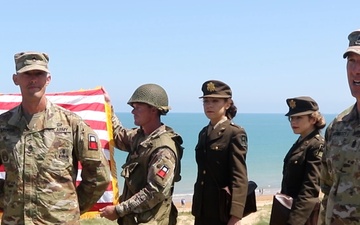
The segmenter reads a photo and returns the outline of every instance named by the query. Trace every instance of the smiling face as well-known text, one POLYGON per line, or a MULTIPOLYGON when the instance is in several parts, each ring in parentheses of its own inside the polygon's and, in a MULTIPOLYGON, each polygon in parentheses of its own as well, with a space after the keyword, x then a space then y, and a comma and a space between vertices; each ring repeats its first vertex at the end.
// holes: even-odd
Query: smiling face
POLYGON ((349 54, 348 52, 347 63, 347 72, 348 82, 352 96, 356 98, 359 103, 360 101, 360 55, 350 52, 349 54))

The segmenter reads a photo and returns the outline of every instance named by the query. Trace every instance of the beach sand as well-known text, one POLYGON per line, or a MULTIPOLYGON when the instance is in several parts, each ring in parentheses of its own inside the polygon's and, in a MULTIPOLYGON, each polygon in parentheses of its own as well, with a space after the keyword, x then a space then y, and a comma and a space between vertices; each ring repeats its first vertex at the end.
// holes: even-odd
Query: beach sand
MULTIPOLYGON (((257 212, 251 214, 242 219, 241 222, 242 225, 253 225, 260 220, 264 218, 269 218, 273 196, 274 195, 258 195, 256 196, 257 208, 257 212)), ((180 200, 179 202, 175 202, 175 204, 179 212, 178 223, 176 224, 181 225, 191 225, 194 223, 194 219, 192 215, 191 214, 191 202, 189 201, 182 205, 180 200)))
MULTIPOLYGON (((251 214, 247 216, 241 220, 241 225, 253 225, 260 221, 265 221, 269 222, 272 202, 273 195, 256 195, 257 207, 257 212, 251 214)), ((185 199, 184 205, 181 204, 181 199, 175 199, 174 202, 179 212, 177 225, 194 225, 194 218, 191 214, 191 197, 187 196, 185 199)), ((104 218, 94 218, 90 219, 82 219, 80 222, 81 225, 117 225, 116 221, 110 221, 104 218)))

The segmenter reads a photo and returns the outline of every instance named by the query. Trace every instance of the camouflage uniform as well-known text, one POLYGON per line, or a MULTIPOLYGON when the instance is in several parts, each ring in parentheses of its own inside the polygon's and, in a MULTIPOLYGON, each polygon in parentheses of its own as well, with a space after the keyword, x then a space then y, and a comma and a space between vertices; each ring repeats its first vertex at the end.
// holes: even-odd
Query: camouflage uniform
POLYGON ((148 136, 145 136, 141 128, 127 129, 123 128, 117 117, 113 114, 112 118, 115 144, 117 148, 129 152, 126 162, 123 166, 122 175, 125 179, 125 183, 123 193, 120 198, 120 204, 116 206, 116 211, 119 216, 118 223, 127 225, 144 224, 165 225, 176 224, 177 211, 172 202, 172 195, 174 186, 174 182, 180 180, 180 160, 182 156, 182 138, 169 127, 162 125, 154 131, 148 136))
POLYGON ((5 166, 6 178, 2 180, 0 188, 1 196, 1 207, 4 211, 1 224, 80 224, 80 213, 84 213, 92 207, 102 195, 110 183, 110 173, 107 161, 102 153, 99 140, 95 132, 77 115, 47 101, 46 110, 34 115, 29 123, 25 119, 21 106, 16 107, 0 116, 0 163, 5 166), (76 181, 79 160, 82 165, 81 182, 76 188, 76 181))
POLYGON ((344 224, 360 224, 360 181, 359 177, 360 171, 360 138, 359 140, 360 128, 359 115, 355 105, 338 115, 328 127, 325 136, 325 141, 326 145, 322 160, 321 179, 321 189, 324 194, 322 205, 325 209, 321 211, 321 224, 331 225, 344 224))

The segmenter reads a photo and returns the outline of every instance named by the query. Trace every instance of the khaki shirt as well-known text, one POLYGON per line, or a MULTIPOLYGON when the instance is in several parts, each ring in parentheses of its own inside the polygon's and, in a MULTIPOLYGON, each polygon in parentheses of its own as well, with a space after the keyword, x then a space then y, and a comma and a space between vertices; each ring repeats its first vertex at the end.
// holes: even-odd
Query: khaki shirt
POLYGON ((110 181, 110 172, 108 163, 101 149, 101 145, 97 135, 79 116, 47 101, 46 111, 33 115, 29 124, 22 113, 21 105, 0 115, 0 164, 4 165, 6 176, 0 187, 1 199, 0 204, 4 211, 1 224, 79 224, 80 214, 90 209, 104 193, 110 181), (78 160, 82 163, 81 183, 76 187, 76 180, 78 169, 78 160))

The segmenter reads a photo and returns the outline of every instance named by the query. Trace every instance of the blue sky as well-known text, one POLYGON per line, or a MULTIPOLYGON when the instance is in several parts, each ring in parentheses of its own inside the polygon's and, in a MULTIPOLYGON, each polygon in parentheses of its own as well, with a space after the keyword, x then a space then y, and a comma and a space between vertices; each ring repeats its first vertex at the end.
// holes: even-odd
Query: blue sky
POLYGON ((4 1, 0 3, 0 93, 17 93, 20 89, 12 83, 11 75, 15 72, 13 57, 16 52, 32 50, 49 53, 52 80, 47 92, 59 92, 93 88, 101 85, 109 92, 116 111, 127 112, 132 109, 126 103, 135 89, 143 83, 157 83, 165 88, 169 96, 172 112, 202 112, 201 94, 201 86, 204 81, 211 79, 219 79, 229 84, 233 91, 233 98, 240 113, 287 113, 286 98, 304 95, 312 96, 320 105, 320 111, 324 113, 338 113, 355 102, 349 91, 346 75, 346 61, 341 57, 348 44, 347 37, 350 32, 360 28, 358 1, 327 1, 323 0, 281 1, 202 0, 160 1, 153 0, 125 1, 119 0, 105 1, 50 1, 41 0, 37 1, 4 1))

